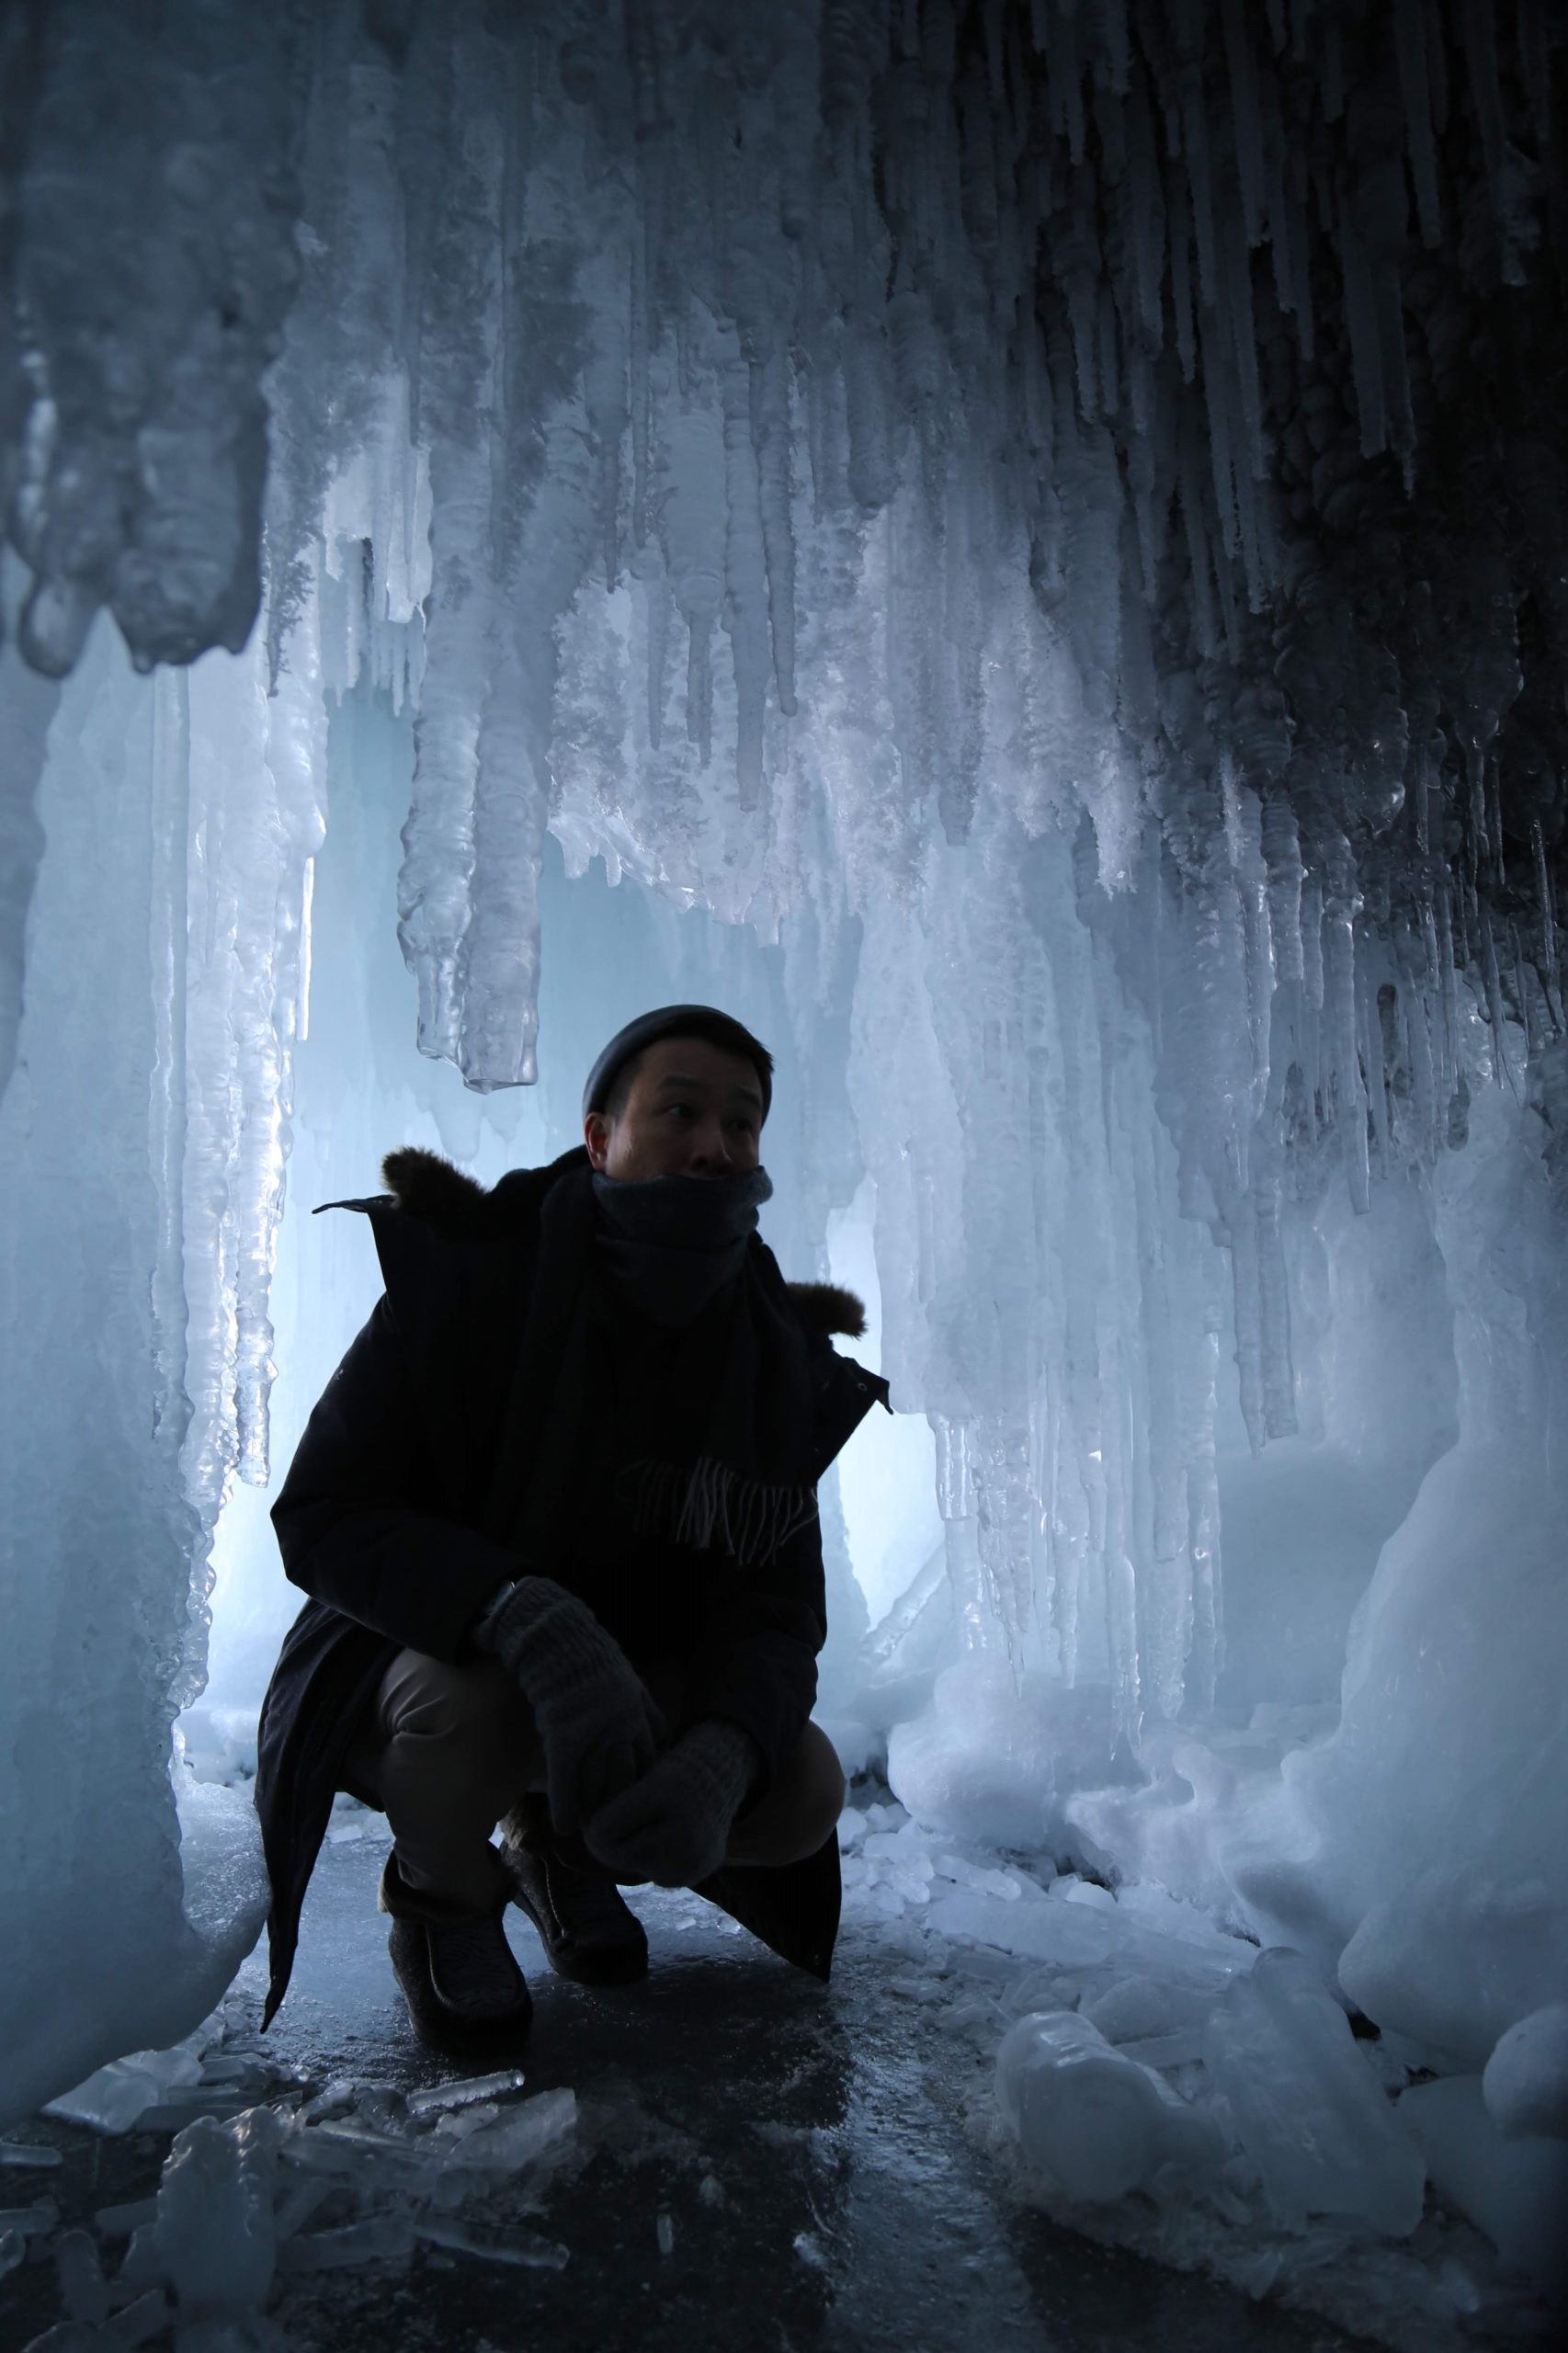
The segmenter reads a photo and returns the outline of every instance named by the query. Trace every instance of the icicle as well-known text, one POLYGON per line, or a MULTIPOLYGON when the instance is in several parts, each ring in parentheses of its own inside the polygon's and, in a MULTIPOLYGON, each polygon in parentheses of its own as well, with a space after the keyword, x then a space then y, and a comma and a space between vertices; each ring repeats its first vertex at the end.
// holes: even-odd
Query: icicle
POLYGON ((724 429, 710 410, 687 410, 669 419, 665 430, 666 490, 661 503, 661 530, 670 590, 689 632, 685 731, 704 767, 711 755, 712 706, 711 637, 720 616, 724 580, 726 453, 724 429))
POLYGON ((1242 200, 1242 229, 1246 247, 1262 242, 1264 215, 1264 174, 1261 118, 1247 11, 1242 0, 1222 0, 1221 12, 1231 90, 1234 146, 1242 200))
POLYGON ((1437 250, 1441 241, 1441 219, 1436 152, 1432 123, 1432 101, 1426 64, 1427 9, 1424 0, 1394 0, 1394 29, 1411 171, 1423 244, 1429 250, 1437 250))
POLYGON ((540 945, 538 888, 548 806, 549 777, 531 724, 528 655, 536 627, 531 610, 508 613, 487 687, 476 746, 476 788, 473 815, 474 873, 463 959, 462 1018, 457 1058, 467 1083, 483 1092, 535 1081, 540 945))
POLYGON ((1199 69, 1195 65, 1182 68, 1183 148, 1187 165, 1187 183, 1199 261, 1199 283, 1202 305, 1211 308, 1220 300, 1210 169, 1210 142, 1199 69))
POLYGON ((1051 14, 1049 41, 1049 87, 1054 119, 1066 138, 1070 163, 1076 167, 1085 161, 1085 120, 1083 100, 1083 65, 1077 44, 1077 19, 1074 8, 1058 6, 1051 14))
POLYGON ((1367 1104, 1359 1052, 1357 983, 1356 920, 1361 904, 1350 847, 1341 836, 1329 846, 1323 923, 1324 960, 1324 1013, 1335 1093, 1336 1124, 1354 1210, 1364 1215, 1370 1206, 1367 1104))
POLYGON ((1261 841, 1267 870, 1270 935, 1281 983, 1303 980, 1302 888, 1305 872, 1294 815, 1284 793, 1274 790, 1264 798, 1261 841))
POLYGON ((1390 1142, 1387 1093, 1389 1074, 1385 1067, 1382 1031, 1375 984, 1372 979, 1369 957, 1358 957, 1357 978, 1359 1042, 1369 1110, 1371 1154, 1375 1172, 1380 1177, 1389 1173, 1390 1142))
POLYGON ((1098 30, 1103 48, 1107 77, 1110 88, 1119 96, 1125 96, 1129 90, 1131 69, 1131 50, 1128 27, 1127 0, 1102 0, 1098 14, 1098 30))
POLYGON ((1228 1222, 1226 1235, 1232 1262, 1239 1404, 1254 1454, 1260 1453, 1269 1432, 1265 1401, 1263 1322, 1256 1209, 1250 1199, 1239 1199, 1228 1222))
POLYGON ((1549 1011, 1559 1034, 1564 1028, 1564 1019, 1552 881, 1546 852, 1542 824, 1539 815, 1531 820, 1531 843, 1536 892, 1539 905, 1541 938, 1541 973, 1549 1011))
POLYGON ((1137 316, 1152 350, 1158 355, 1164 341, 1163 289, 1165 271, 1165 211, 1159 162, 1145 80, 1140 74, 1130 91, 1127 116, 1128 156, 1128 200, 1131 224, 1131 244, 1137 291, 1137 316))
POLYGON ((1547 0, 1517 0, 1517 40, 1520 84, 1532 114, 1536 135, 1543 156, 1551 145, 1552 53, 1547 0))
POLYGON ((1264 480, 1267 472, 1263 438, 1262 402, 1257 368, 1256 338, 1253 307, 1250 255, 1233 223, 1225 238, 1224 266, 1227 278, 1227 307, 1235 363, 1245 455, 1245 475, 1251 483, 1264 480))
POLYGON ((1198 362, 1190 272, 1190 222, 1186 189, 1178 184, 1172 196, 1170 210, 1170 255, 1171 295, 1175 333, 1183 380, 1189 384, 1193 381, 1198 362))
MULTIPOLYGON (((1233 557, 1240 544, 1236 507, 1236 469, 1229 397, 1233 381, 1233 354, 1223 319, 1206 310, 1201 318, 1206 401, 1209 425, 1210 476, 1221 545, 1225 554, 1233 557)), ((1227 584, 1221 579, 1221 597, 1227 584)))
POLYGON ((1339 209, 1339 244, 1344 284, 1346 315, 1352 354, 1362 455, 1369 458, 1381 453, 1389 446, 1381 339, 1372 270, 1362 241, 1353 205, 1343 194, 1339 209))
POLYGON ((760 511, 766 563, 773 668, 780 710, 788 717, 796 712, 795 665, 795 551, 790 513, 790 425, 789 379, 783 357, 773 354, 751 369, 751 423, 759 486, 760 511))
POLYGON ((1256 1271, 1263 1424, 1270 1439, 1296 1435, 1298 1424, 1294 1395, 1289 1282, 1280 1213, 1280 1188, 1278 1178, 1258 1174, 1253 1181, 1251 1206, 1256 1229, 1256 1271))
POLYGON ((1459 1051, 1460 1044, 1457 979, 1450 884, 1446 871, 1440 875, 1437 897, 1437 964, 1443 1019, 1442 1066, 1446 1103, 1452 1103, 1462 1078, 1459 1051))
POLYGON ((1493 1043, 1493 1077, 1496 1086, 1515 1086, 1507 1055, 1506 1033, 1506 1013, 1494 930, 1489 908, 1483 901, 1479 906, 1483 985, 1493 1043))
POLYGON ((1501 213, 1501 185, 1506 132, 1496 50, 1494 0, 1461 0, 1458 12, 1467 66, 1469 92, 1479 126, 1488 181, 1494 211, 1501 213))
POLYGON ((753 436, 751 369, 742 358, 729 359, 723 372, 723 420, 725 512, 723 621, 731 641, 737 705, 736 767, 742 810, 755 809, 762 790, 763 736, 767 679, 772 665, 768 619, 769 595, 757 453, 753 436))

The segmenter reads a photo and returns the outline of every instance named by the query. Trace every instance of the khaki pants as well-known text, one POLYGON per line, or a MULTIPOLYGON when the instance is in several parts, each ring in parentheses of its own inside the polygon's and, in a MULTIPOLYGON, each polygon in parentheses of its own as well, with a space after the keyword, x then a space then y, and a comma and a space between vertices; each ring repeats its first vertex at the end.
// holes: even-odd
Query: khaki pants
MULTIPOLYGON (((348 1756, 342 1785, 352 1794, 386 1813, 395 1837, 401 1873, 408 1889, 478 1912, 494 1902, 497 1868, 490 1836, 503 1816, 545 1781, 543 1753, 532 1716, 513 1678, 498 1662, 482 1655, 456 1666, 405 1649, 389 1665, 348 1756)), ((727 1862, 778 1866, 816 1852, 842 1811, 846 1787, 837 1757, 819 1726, 811 1722, 766 1795, 733 1831, 727 1862)), ((674 1733, 685 1724, 684 1685, 678 1666, 648 1669, 644 1679, 674 1733)))

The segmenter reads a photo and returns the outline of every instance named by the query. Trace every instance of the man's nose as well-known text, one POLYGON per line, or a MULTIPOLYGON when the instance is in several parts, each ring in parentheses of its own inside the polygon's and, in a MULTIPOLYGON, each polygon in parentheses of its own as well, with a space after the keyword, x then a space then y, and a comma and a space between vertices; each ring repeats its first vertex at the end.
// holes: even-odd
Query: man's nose
POLYGON ((718 1119, 703 1124, 695 1135, 688 1167, 694 1173, 723 1173, 733 1166, 733 1159, 722 1122, 718 1119))

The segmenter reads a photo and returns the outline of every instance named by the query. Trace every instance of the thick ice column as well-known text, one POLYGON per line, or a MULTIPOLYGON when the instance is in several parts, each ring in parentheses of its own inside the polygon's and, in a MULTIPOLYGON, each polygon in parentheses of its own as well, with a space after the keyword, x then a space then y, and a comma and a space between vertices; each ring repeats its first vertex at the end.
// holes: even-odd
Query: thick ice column
POLYGON ((8 1636, 0 1661, 0 1711, 8 1729, 0 1793, 2 2114, 14 2117, 118 2052, 172 2040, 209 2008, 260 1924, 255 1901, 199 1935, 187 1922, 169 1762, 169 1727, 184 1667, 191 1561, 199 1531, 180 1479, 184 1324, 171 1264, 169 1154, 179 1099, 165 991, 186 934, 183 809, 169 785, 153 688, 134 677, 117 639, 101 626, 55 717, 40 801, 50 847, 37 881, 18 1065, 0 1114, 7 1212, 0 1240, 0 1310, 7 1332, 32 1336, 0 1371, 0 1479, 8 1636))

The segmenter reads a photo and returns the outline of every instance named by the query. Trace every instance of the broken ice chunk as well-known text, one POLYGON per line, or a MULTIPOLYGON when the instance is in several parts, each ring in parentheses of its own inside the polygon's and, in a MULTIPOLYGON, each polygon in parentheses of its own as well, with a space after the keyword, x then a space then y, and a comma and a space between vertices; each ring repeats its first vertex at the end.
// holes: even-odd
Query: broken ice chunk
POLYGON ((133 2232, 154 2220, 156 2209, 155 2200, 150 2199, 100 2208, 94 2215, 94 2228, 105 2238, 129 2237, 133 2232))
POLYGON ((0 2230, 0 2280, 20 2266, 25 2259, 27 2251, 27 2241, 19 2232, 0 2230))
POLYGON ((998 2105, 1028 2157, 1072 2203, 1110 2203, 1149 2185, 1163 2166, 1175 2165, 1192 2179, 1206 2178, 1223 2153, 1213 2123, 1189 2108, 1157 2075, 1112 2048, 1088 2019, 1071 2010, 1030 2013, 1013 2025, 997 2052, 995 2082, 998 2105))
POLYGON ((61 2151, 51 2146, 17 2143, 0 2141, 0 2167, 25 2169, 59 2166, 62 2161, 61 2151))
POLYGON ((662 2256, 669 2256, 673 2252, 675 2238, 673 2220, 668 2212, 661 2211, 656 2217, 656 2236, 659 2252, 662 2256))
POLYGON ((1119 2044, 1171 2035, 1199 2028, 1211 2004, 1208 1996, 1187 1987, 1137 1974, 1119 1979, 1084 2007, 1084 2013, 1109 2041, 1119 2044))
POLYGON ((201 2074, 200 2058, 194 2046, 201 2037, 194 2036, 167 2051, 132 2052, 98 2069, 79 2085, 45 2104, 43 2114, 86 2125, 104 2133, 118 2134, 131 2131, 149 2109, 165 2103, 175 2088, 198 2086, 201 2074))
POLYGON ((0 2209, 0 2233, 18 2234, 23 2237, 46 2234, 56 2227, 60 2220, 59 2209, 52 2200, 43 2199, 26 2207, 0 2209))
POLYGON ((499 2115, 496 2120, 461 2140, 445 2161, 451 2167, 517 2171, 538 2160, 571 2134, 577 2118, 574 2091, 564 2087, 542 2092, 499 2115))
POLYGON ((1064 1901, 1086 1905, 1093 1909, 1115 1912, 1118 1908, 1116 1897, 1110 1890, 1101 1884, 1072 1875, 1066 1875, 1055 1881, 1050 1891, 1051 1895, 1064 1901))
MULTIPOLYGON (((167 2330, 172 2317, 167 2300, 160 2290, 154 2290, 142 2295, 99 2325, 75 2321, 62 2322, 31 2341, 25 2353, 130 2353, 167 2330)), ((203 2334, 199 2343, 196 2332, 182 2332, 182 2345, 188 2339, 191 2353, 227 2353, 227 2347, 213 2334, 203 2334)))
POLYGON ((155 2242, 162 2272, 172 2286, 183 2317, 219 2313, 264 2305, 277 2262, 272 2196, 284 2123, 272 2110, 259 2107, 223 2125, 205 2117, 186 2127, 176 2138, 163 2169, 157 2199, 155 2242))
POLYGON ((461 2079, 415 2090, 407 2096, 407 2112, 415 2116, 464 2108, 474 2103, 505 2097, 523 2091, 527 2079, 523 2070, 513 2068, 473 2078, 461 2079))
POLYGON ((1229 2106, 1244 2150, 1258 2171, 1268 2204, 1280 2221, 1298 2228, 1309 2213, 1345 2215, 1392 2236, 1408 2236, 1421 2218, 1426 2170, 1419 2148, 1394 2114, 1371 2069, 1355 2043, 1346 2016, 1306 1959, 1286 1947, 1263 1952, 1251 1973, 1231 1984, 1211 2012, 1204 2034, 1204 2063, 1229 2106))
POLYGON ((404 2261, 413 2254, 414 2228, 408 2216, 383 2214, 326 2231, 295 2236, 278 2249, 278 2268, 292 2274, 353 2267, 374 2261, 404 2261))
POLYGON ((1483 2082, 1486 2108, 1500 2131, 1506 2138, 1538 2135, 1568 2139, 1568 2003, 1556 2003, 1541 2008, 1518 2020, 1501 2037, 1485 2066, 1483 2082))
POLYGON ((54 2250, 57 2276, 62 2302, 69 2319, 96 2326, 108 2318, 110 2298, 103 2278, 97 2246, 89 2231, 75 2227, 62 2234, 54 2250))
POLYGON ((510 2233, 441 2216, 427 2215, 415 2223, 415 2236, 428 2244, 518 2268, 561 2270, 570 2261, 570 2251, 564 2245, 530 2234, 510 2233))

